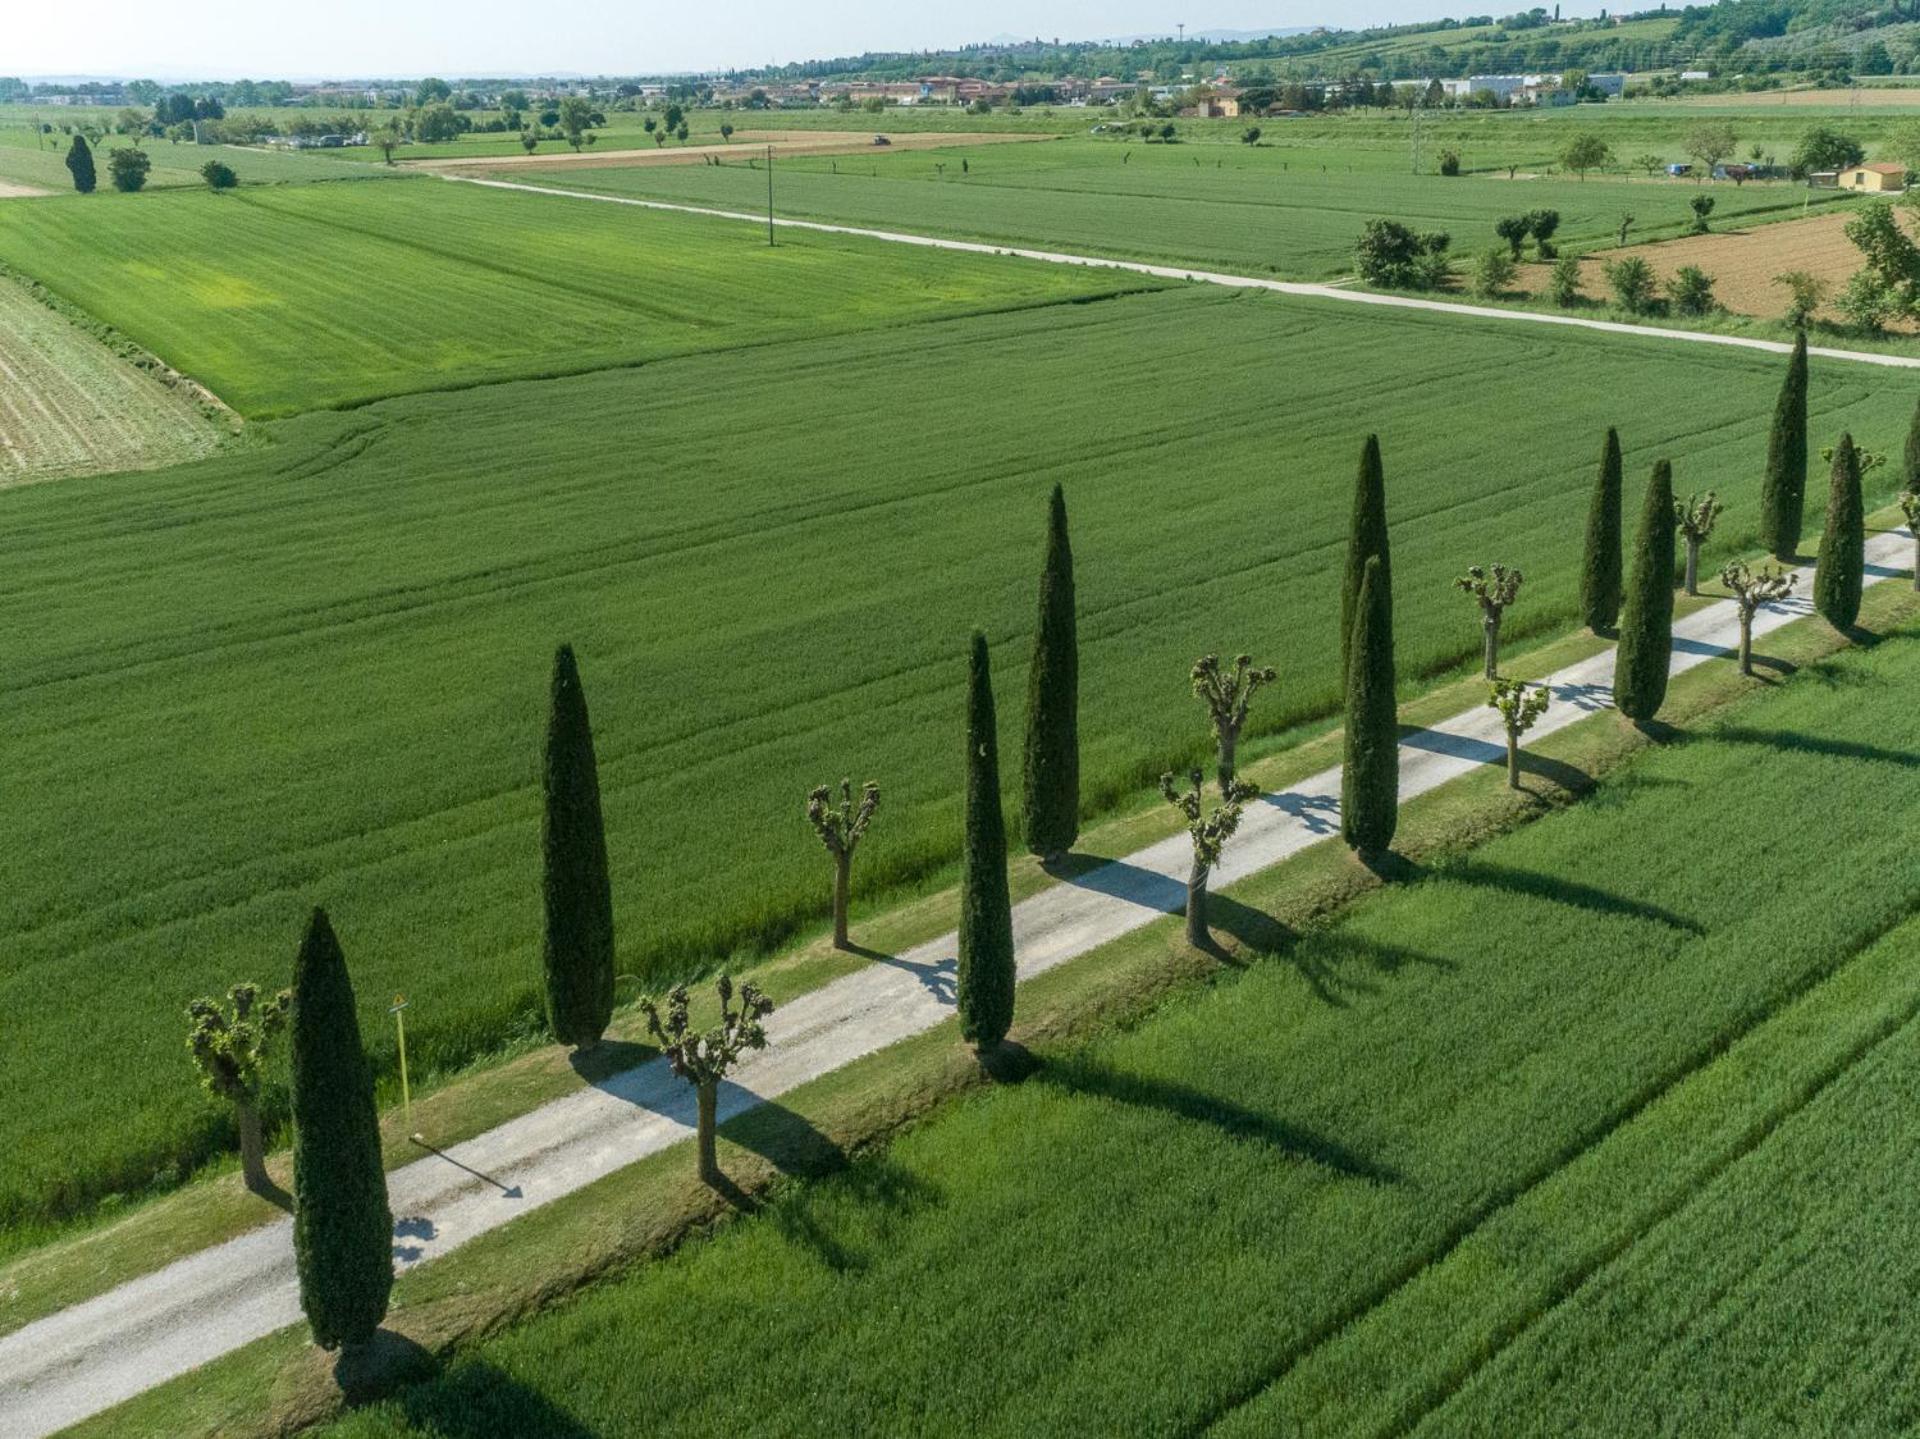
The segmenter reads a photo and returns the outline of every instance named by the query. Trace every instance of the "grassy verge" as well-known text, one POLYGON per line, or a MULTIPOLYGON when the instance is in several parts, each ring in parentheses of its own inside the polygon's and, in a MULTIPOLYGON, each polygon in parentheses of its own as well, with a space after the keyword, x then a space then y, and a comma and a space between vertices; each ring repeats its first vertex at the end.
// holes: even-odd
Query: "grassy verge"
MULTIPOLYGON (((1178 994, 1203 992, 1259 954, 1283 955, 1289 963, 1248 969, 1286 1011, 1270 1031, 1283 1049, 1294 1050, 1349 1009, 1371 1016, 1393 995, 1394 1023, 1431 1025, 1418 1002, 1443 998, 1455 1009, 1501 996, 1504 1014, 1512 994, 1452 995, 1436 988, 1455 966, 1425 964, 1402 943, 1387 943, 1370 928, 1360 941, 1324 933, 1327 919, 1378 885, 1335 847, 1322 845, 1235 888, 1224 916, 1229 937, 1224 963, 1196 956, 1179 941, 1177 922, 1158 923, 1023 987, 1018 1040, 1051 1068, 1098 1034, 1126 1030, 1178 994)), ((615 1268, 667 1251, 688 1233, 728 1211, 689 1179, 683 1154, 669 1153, 632 1167, 402 1279, 392 1325, 399 1366, 471 1341, 615 1268)), ((851 1156, 982 1079, 947 1026, 822 1079, 726 1127, 723 1159, 744 1192, 755 1194, 785 1175, 814 1175, 846 1168, 851 1156)), ((332 1378, 295 1330, 272 1337, 105 1416, 82 1432, 279 1433, 322 1416, 338 1403, 332 1378)), ((1403 849, 1409 865, 1429 866, 1549 809, 1649 743, 1640 733, 1604 715, 1543 742, 1529 792, 1515 794, 1492 772, 1479 773, 1407 806, 1403 849)), ((1741 680, 1728 664, 1701 666, 1676 683, 1666 718, 1682 727, 1771 684, 1741 680)), ((911 1177, 895 1182, 891 1160, 860 1162, 832 1192, 897 1216, 915 1211, 911 1177)), ((743 1226, 738 1244, 761 1245, 756 1232, 793 1234, 818 1259, 849 1248, 828 1228, 808 1230, 806 1190, 775 1202, 773 1226, 743 1226)), ((1840 643, 1824 625, 1808 621, 1769 638, 1769 658, 1781 669, 1818 660, 1840 643)), ((1914 613, 1913 596, 1887 584, 1870 592, 1867 625, 1885 629, 1914 613)), ((1315 1063, 1301 1050, 1294 1068, 1279 1054, 1260 1059, 1260 1068, 1305 1081, 1315 1063)), ((1169 1010, 1173 1023, 1205 1032, 1204 999, 1169 1010)), ((1023 1086, 993 1104, 1038 1105, 1052 1084, 1023 1086)), ((861 1237, 847 1273, 858 1273, 876 1254, 861 1237)), ((1065 1144, 1074 1126, 1048 1123, 1045 1142, 1065 1144)), ((684 1372, 667 1362, 635 1366, 651 1377, 684 1372)), ((957 1123, 975 1125, 991 1105, 969 1105, 957 1123)), ((1291 1244, 1287 1262, 1326 1272, 1291 1244)), ((1329 1103, 1345 1078, 1313 1082, 1329 1103)), ((1498 1131, 1511 1117, 1482 1113, 1475 1122, 1498 1131)), ((1062 1193, 1087 1192, 1064 1172, 1056 1176, 1062 1193)), ((1636 911, 1628 917, 1670 930, 1661 916, 1636 911)), ((520 1414, 518 1433, 551 1430, 520 1414)), ((677 1267, 648 1282, 680 1285, 677 1267)), ((814 1314, 795 1289, 792 1314, 814 1314)), ((1384 905, 1415 903, 1424 885, 1384 905)), ((1098 1421, 1098 1410, 1084 1410, 1078 1427, 1098 1421)), ((1460 1058, 1445 1045, 1432 1064, 1460 1058)), ((1592 917, 1576 897, 1572 918, 1592 917)), ((638 1345, 656 1336, 628 1331, 638 1345)), ((1288 1174, 1298 1161, 1279 1156, 1288 1174)))

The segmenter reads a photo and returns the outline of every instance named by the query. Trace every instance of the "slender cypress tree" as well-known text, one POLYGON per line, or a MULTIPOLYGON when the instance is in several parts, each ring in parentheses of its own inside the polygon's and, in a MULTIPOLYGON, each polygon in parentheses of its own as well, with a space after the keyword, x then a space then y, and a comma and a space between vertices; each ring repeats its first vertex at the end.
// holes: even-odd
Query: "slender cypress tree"
POLYGON ((1623 463, 1622 450, 1617 430, 1608 428, 1587 522, 1581 594, 1582 618, 1587 627, 1596 633, 1610 630, 1618 621, 1622 598, 1623 463))
POLYGON ((96 190, 97 176, 92 152, 83 136, 75 133, 65 163, 70 172, 76 192, 88 195, 96 190))
POLYGON ((611 1020, 614 988, 614 935, 611 890, 590 719, 572 646, 561 645, 554 660, 544 768, 545 809, 543 831, 545 929, 543 949, 547 1014, 554 1037, 562 1044, 588 1048, 598 1043, 611 1020))
POLYGON ((371 1074, 361 1042, 353 990, 343 954, 324 910, 315 909, 296 961, 290 1014, 294 1198, 294 1241, 301 1302, 316 1343, 326 1349, 358 1347, 371 1339, 386 1313, 393 1277, 392 1228, 371 1074))
POLYGON ((1356 485, 1342 594, 1341 632, 1343 684, 1351 658, 1351 639, 1368 559, 1377 557, 1381 562, 1386 591, 1391 592, 1391 568, 1382 458, 1378 435, 1370 435, 1364 445, 1356 485))
POLYGON ((1394 684, 1394 657, 1391 592, 1385 563, 1376 556, 1365 567, 1351 642, 1352 663, 1348 676, 1342 799, 1343 834, 1348 844, 1366 860, 1387 852, 1397 827, 1398 791, 1398 726, 1394 684))
POLYGON ((1048 532, 1039 593, 1039 613, 1030 668, 1024 762, 1024 818, 1028 849, 1047 859, 1067 853, 1077 837, 1079 770, 1077 719, 1078 681, 1077 626, 1073 566, 1063 489, 1056 484, 1051 495, 1048 532))
POLYGON ((964 841, 958 956, 957 999, 963 1037, 984 1053, 1000 1044, 1010 1028, 1014 1009, 1015 963, 1007 866, 1007 850, 997 760, 997 737, 987 641, 977 630, 972 638, 968 693, 964 841))
POLYGON ((1865 530, 1861 475, 1857 449, 1850 434, 1844 434, 1834 452, 1828 506, 1813 587, 1814 606, 1819 613, 1838 629, 1850 629, 1858 618, 1863 595, 1865 530))
POLYGON ((1646 497, 1636 541, 1634 561, 1625 596, 1615 667, 1615 702, 1622 713, 1638 723, 1652 719, 1665 700, 1671 663, 1676 521, 1672 491, 1671 463, 1663 460, 1656 464, 1646 497))
POLYGON ((1920 493, 1920 404, 1917 404, 1905 446, 1901 483, 1898 488, 1900 493, 1920 493))
POLYGON ((1778 560, 1788 561, 1797 551, 1802 532, 1808 460, 1808 364, 1806 335, 1803 329, 1798 336, 1774 416, 1762 493, 1761 538, 1768 549, 1778 560))

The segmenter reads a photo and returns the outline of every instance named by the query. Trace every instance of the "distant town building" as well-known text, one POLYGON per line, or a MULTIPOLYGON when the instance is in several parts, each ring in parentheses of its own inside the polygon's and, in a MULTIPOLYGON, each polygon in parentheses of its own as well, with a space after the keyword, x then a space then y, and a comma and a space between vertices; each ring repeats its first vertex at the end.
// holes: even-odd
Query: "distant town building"
POLYGON ((1905 191, 1907 171, 1904 164, 1881 162, 1864 165, 1840 172, 1838 183, 1840 188, 1871 193, 1900 193, 1905 191))

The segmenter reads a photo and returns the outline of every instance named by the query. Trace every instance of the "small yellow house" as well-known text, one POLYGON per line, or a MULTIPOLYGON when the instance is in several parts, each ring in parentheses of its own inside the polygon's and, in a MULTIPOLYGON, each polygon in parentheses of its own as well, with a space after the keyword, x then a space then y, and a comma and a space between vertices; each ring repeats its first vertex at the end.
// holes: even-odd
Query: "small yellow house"
POLYGON ((1905 190, 1907 170, 1904 164, 1885 162, 1857 166, 1839 173, 1840 188, 1857 191, 1877 193, 1900 193, 1905 190))

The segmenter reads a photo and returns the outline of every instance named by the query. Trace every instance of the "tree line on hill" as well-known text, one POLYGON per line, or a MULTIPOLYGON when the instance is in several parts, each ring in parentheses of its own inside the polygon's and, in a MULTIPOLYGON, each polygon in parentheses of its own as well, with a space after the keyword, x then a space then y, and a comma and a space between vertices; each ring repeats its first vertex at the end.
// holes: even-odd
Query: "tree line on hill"
MULTIPOLYGON (((373 1082, 344 951, 326 911, 312 910, 298 951, 291 989, 267 999, 253 983, 190 1005, 189 1052, 209 1093, 234 1106, 247 1185, 281 1200, 265 1169, 259 1097, 270 1053, 284 1031, 290 1047, 294 1236, 302 1304, 316 1344, 353 1351, 370 1341, 386 1315, 393 1278, 392 1231, 373 1082)), ((614 1020, 618 948, 592 725, 576 653, 563 643, 553 657, 542 768, 542 985, 548 1029, 558 1043, 585 1051, 598 1046, 614 1020)), ((1591 632, 1615 636, 1614 702, 1629 722, 1647 727, 1663 709, 1671 671, 1678 543, 1685 536, 1684 587, 1696 592, 1699 552, 1723 508, 1714 494, 1676 497, 1671 462, 1658 460, 1645 490, 1630 552, 1624 547, 1624 459, 1617 429, 1605 435, 1585 524, 1578 613, 1591 632)), ((1344 712, 1341 837, 1362 864, 1383 869, 1399 823, 1400 747, 1388 487, 1380 440, 1369 435, 1361 448, 1339 593, 1344 712)), ((967 642, 962 716, 963 830, 955 999, 961 1038, 991 1066, 1016 1018, 1017 974, 997 717, 987 636, 976 629, 967 642)), ((1064 491, 1049 495, 1026 695, 1019 842, 1052 869, 1080 837, 1079 662, 1074 564, 1064 491)), ((1205 654, 1187 678, 1206 715, 1216 762, 1211 789, 1202 769, 1162 775, 1158 789, 1190 835, 1185 920, 1188 942, 1209 951, 1208 884, 1259 789, 1239 774, 1239 749, 1256 695, 1279 681, 1273 667, 1205 654)), ((704 1027, 687 986, 640 1001, 648 1031, 672 1071, 694 1091, 697 1174, 722 1185, 716 1142, 718 1088, 747 1054, 767 1047, 772 1000, 722 974, 704 1027)), ((1866 566, 1862 472, 1884 462, 1843 435, 1829 452, 1830 488, 1812 595, 1815 610, 1843 632, 1858 619, 1866 566)), ((1759 530, 1774 560, 1793 561, 1802 534, 1809 466, 1807 349, 1804 334, 1791 355, 1769 432, 1759 530)), ((1517 567, 1472 565, 1454 584, 1473 600, 1482 626, 1487 703, 1503 720, 1509 784, 1520 786, 1522 738, 1550 708, 1549 687, 1500 674, 1499 630, 1524 581, 1517 567)), ((879 808, 879 785, 810 791, 804 818, 832 860, 832 944, 856 954, 848 923, 853 858, 879 808)), ((1720 573, 1739 611, 1739 667, 1750 675, 1753 616, 1791 591, 1789 574, 1736 561, 1720 573)), ((1920 408, 1904 452, 1902 504, 1910 521, 1920 520, 1920 408)))

